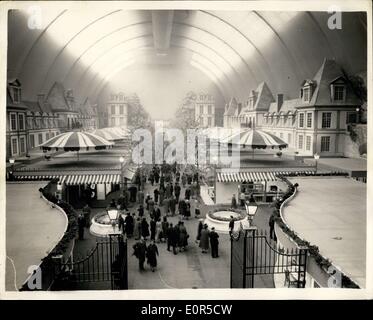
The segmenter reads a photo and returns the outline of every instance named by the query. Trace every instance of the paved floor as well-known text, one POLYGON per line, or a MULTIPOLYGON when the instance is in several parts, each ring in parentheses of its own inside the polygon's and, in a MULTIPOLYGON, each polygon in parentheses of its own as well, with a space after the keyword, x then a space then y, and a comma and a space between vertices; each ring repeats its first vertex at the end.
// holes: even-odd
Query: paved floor
POLYGON ((65 231, 66 223, 66 219, 64 215, 56 209, 52 209, 44 200, 40 198, 38 188, 46 186, 45 182, 31 183, 7 183, 6 188, 6 253, 7 257, 6 270, 6 290, 15 290, 15 287, 19 288, 25 281, 29 274, 27 270, 30 265, 38 265, 41 261, 58 242, 65 231))
POLYGON ((366 252, 366 184, 348 178, 338 177, 329 177, 325 178, 294 178, 290 179, 293 183, 297 182, 300 190, 296 196, 284 210, 284 217, 290 227, 297 231, 300 237, 319 247, 320 253, 331 260, 360 285, 365 288, 366 252))
MULTIPOLYGON (((200 249, 195 241, 197 230, 198 220, 194 218, 187 220, 183 220, 190 236, 188 250, 175 255, 167 250, 166 244, 158 243, 159 255, 157 272, 151 272, 148 266, 146 271, 142 272, 138 271, 138 260, 132 255, 133 251, 132 247, 135 242, 132 238, 128 240, 129 289, 139 289, 204 288, 230 288, 230 241, 228 235, 220 235, 219 255, 219 259, 213 259, 210 253, 206 253, 202 254, 200 249)), ((74 253, 76 257, 84 257, 89 250, 95 245, 97 238, 86 232, 85 240, 76 241, 74 253)), ((260 229, 267 229, 271 209, 267 206, 263 206, 258 209, 258 213, 254 220, 255 225, 260 229)), ((263 276, 256 279, 256 287, 273 287, 273 276, 263 276)), ((81 286, 80 289, 110 289, 110 283, 106 283, 97 285, 93 284, 81 286)), ((204 217, 210 206, 201 205, 201 215, 204 217)), ((176 224, 180 217, 176 216, 167 219, 176 224)), ((147 184, 146 192, 152 193, 154 188, 147 184)), ((92 216, 103 209, 93 209, 91 214, 92 216)), ((135 212, 135 207, 129 211, 135 212)), ((149 219, 147 212, 146 214, 147 219, 149 219)), ((163 207, 161 210, 163 216, 163 207)))

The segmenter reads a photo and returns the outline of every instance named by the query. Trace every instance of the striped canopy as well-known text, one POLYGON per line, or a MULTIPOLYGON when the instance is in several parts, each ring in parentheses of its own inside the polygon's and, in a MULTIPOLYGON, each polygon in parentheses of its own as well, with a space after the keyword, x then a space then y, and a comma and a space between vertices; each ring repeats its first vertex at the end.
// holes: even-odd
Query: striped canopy
POLYGON ((232 144, 237 144, 241 146, 247 147, 251 147, 253 149, 279 148, 280 149, 285 148, 289 145, 281 139, 274 135, 270 133, 259 130, 248 129, 232 135, 220 141, 221 143, 232 144))
POLYGON ((121 127, 111 127, 107 128, 104 129, 108 129, 107 130, 114 133, 122 137, 122 138, 126 138, 131 136, 131 131, 129 129, 121 127))
POLYGON ((104 128, 102 129, 98 129, 94 131, 93 130, 93 135, 94 134, 103 138, 109 141, 115 141, 124 139, 123 136, 120 135, 111 130, 108 130, 108 128, 104 128))
POLYGON ((113 145, 114 144, 101 137, 91 133, 85 132, 67 132, 58 135, 48 140, 40 146, 43 150, 62 149, 65 151, 71 151, 88 150, 91 148, 98 150, 100 149, 104 149, 113 145))

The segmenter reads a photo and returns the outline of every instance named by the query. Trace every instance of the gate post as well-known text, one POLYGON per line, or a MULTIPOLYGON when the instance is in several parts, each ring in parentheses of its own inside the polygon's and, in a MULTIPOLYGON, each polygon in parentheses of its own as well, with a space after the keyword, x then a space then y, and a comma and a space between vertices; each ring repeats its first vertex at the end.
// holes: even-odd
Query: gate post
POLYGON ((254 288, 255 273, 254 270, 256 263, 256 254, 255 250, 256 240, 256 235, 257 227, 253 226, 251 226, 244 230, 245 234, 244 249, 244 277, 243 288, 254 288), (247 275, 249 279, 248 283, 248 287, 246 279, 247 275), (247 267, 249 268, 249 272, 247 272, 247 267))
POLYGON ((300 288, 305 288, 306 280, 307 259, 308 252, 308 248, 306 247, 301 247, 299 248, 298 263, 298 276, 297 287, 300 288))

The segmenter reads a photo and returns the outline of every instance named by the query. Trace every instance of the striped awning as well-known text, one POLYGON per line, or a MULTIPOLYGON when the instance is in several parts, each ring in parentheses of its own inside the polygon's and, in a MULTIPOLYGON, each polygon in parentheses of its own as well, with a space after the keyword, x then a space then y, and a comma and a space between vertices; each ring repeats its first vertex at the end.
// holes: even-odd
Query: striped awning
POLYGON ((36 180, 46 180, 59 179, 59 182, 62 183, 64 182, 67 176, 65 175, 38 175, 34 174, 26 175, 17 175, 17 173, 14 177, 15 179, 23 181, 36 180))
POLYGON ((313 174, 315 171, 272 171, 268 172, 217 172, 217 182, 239 182, 250 181, 254 182, 267 181, 277 181, 277 175, 300 174, 313 174))
POLYGON ((65 183, 67 185, 73 185, 92 184, 119 184, 120 182, 120 174, 91 174, 87 175, 82 174, 78 175, 71 175, 67 176, 65 183))

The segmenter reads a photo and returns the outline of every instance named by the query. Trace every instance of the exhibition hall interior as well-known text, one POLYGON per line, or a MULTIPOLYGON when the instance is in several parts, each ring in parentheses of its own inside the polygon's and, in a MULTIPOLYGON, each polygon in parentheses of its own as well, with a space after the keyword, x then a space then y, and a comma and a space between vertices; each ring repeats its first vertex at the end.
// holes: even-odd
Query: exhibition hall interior
POLYGON ((63 291, 173 289, 255 289, 366 288, 367 191, 367 15, 364 11, 343 12, 284 10, 218 10, 205 8, 164 10, 126 8, 117 3, 65 4, 42 2, 31 5, 19 4, 8 11, 6 93, 6 121, 4 150, 6 154, 6 232, 5 291, 63 291))

